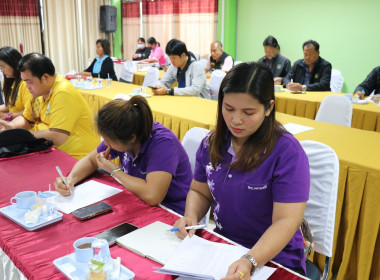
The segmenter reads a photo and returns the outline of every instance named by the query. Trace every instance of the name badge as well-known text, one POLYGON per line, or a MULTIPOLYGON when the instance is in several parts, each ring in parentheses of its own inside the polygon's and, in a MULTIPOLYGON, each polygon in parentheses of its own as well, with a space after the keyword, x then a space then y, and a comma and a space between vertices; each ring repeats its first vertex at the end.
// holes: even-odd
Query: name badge
POLYGON ((316 73, 314 77, 316 79, 318 79, 319 75, 318 77, 318 73, 316 73))

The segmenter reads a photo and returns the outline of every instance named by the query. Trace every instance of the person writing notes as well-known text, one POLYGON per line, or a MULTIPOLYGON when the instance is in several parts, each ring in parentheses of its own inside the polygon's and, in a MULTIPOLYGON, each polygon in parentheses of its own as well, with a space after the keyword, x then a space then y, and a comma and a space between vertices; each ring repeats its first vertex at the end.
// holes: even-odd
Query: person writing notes
POLYGON ((133 53, 132 59, 137 61, 142 60, 148 58, 151 52, 151 49, 147 47, 146 47, 145 43, 145 39, 143 37, 139 37, 137 43, 138 43, 138 47, 135 53, 134 55, 133 53))
POLYGON ((4 99, 5 104, 0 105, 0 118, 5 120, 10 121, 18 116, 22 115, 27 103, 30 102, 31 96, 27 88, 25 82, 21 78, 21 74, 17 68, 18 64, 22 57, 22 56, 17 50, 12 47, 2 47, 0 50, 0 69, 4 75, 4 84, 3 89, 5 100, 4 99))
POLYGON ((184 227, 196 225, 212 205, 216 227, 214 231, 250 249, 248 253, 230 265, 225 279, 241 279, 248 280, 256 268, 262 266, 272 259, 277 262, 305 275, 305 258, 303 248, 303 238, 299 228, 303 218, 305 206, 309 196, 310 178, 308 159, 299 142, 276 121, 273 75, 267 66, 256 63, 240 63, 226 74, 219 91, 217 124, 215 130, 203 139, 197 151, 194 177, 187 197, 184 217, 177 221, 173 226, 181 228, 177 235, 181 238, 193 234, 194 230, 187 232, 184 227))
POLYGON ((151 50, 149 57, 150 58, 148 58, 141 60, 141 62, 150 63, 158 63, 161 65, 165 65, 166 61, 165 60, 164 52, 163 51, 154 37, 150 37, 149 39, 148 37, 147 44, 148 46, 151 50))
POLYGON ((103 79, 110 78, 113 80, 118 81, 114 69, 114 65, 112 60, 109 56, 111 51, 110 50, 110 42, 106 39, 98 39, 96 42, 96 52, 98 56, 93 61, 90 66, 81 73, 79 74, 91 76, 97 78, 99 77, 103 79))
POLYGON ((357 86, 354 93, 358 94, 358 96, 363 100, 364 96, 368 96, 374 91, 375 95, 380 93, 380 66, 378 66, 373 69, 368 75, 364 81, 357 86))
POLYGON ((185 43, 176 39, 171 39, 166 46, 166 52, 170 59, 171 64, 160 81, 154 86, 158 89, 153 90, 155 95, 169 95, 192 96, 197 96, 209 99, 211 98, 210 91, 207 86, 206 76, 202 68, 201 64, 192 57, 190 52, 188 52, 185 43), (170 88, 175 81, 178 81, 178 86, 174 88, 170 88))
POLYGON ((105 139, 97 148, 81 160, 76 163, 66 179, 68 185, 65 185, 60 177, 56 179, 55 184, 56 190, 63 195, 70 195, 69 189, 73 190, 74 185, 100 168, 110 173, 113 178, 146 203, 152 206, 160 203, 183 215, 186 197, 192 178, 191 167, 187 154, 176 136, 168 129, 159 123, 154 121, 151 110, 145 99, 140 96, 134 96, 129 101, 119 100, 114 100, 101 107, 96 120, 99 134, 105 139), (110 160, 119 157, 121 166, 117 165, 110 160))
POLYGON ((11 122, 0 121, 0 131, 15 128, 34 129, 32 132, 36 138, 44 138, 52 140, 54 145, 59 149, 78 159, 86 155, 99 144, 99 138, 95 131, 93 118, 88 105, 84 98, 72 84, 58 73, 55 72, 55 68, 50 59, 41 54, 35 53, 31 53, 24 56, 19 62, 18 69, 24 82, 31 95, 31 99, 26 105, 25 109, 22 115, 15 118, 11 122))
POLYGON ((288 90, 295 91, 330 91, 331 70, 332 68, 331 64, 320 56, 319 45, 316 41, 310 40, 304 43, 303 46, 304 59, 297 60, 293 65, 290 71, 287 75, 283 80, 283 84, 288 90))

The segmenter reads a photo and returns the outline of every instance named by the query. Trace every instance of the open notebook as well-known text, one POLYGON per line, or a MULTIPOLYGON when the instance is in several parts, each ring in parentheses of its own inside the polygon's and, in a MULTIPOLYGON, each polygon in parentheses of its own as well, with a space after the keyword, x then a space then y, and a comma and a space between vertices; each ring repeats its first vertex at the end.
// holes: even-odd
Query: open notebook
MULTIPOLYGON (((209 241, 194 235, 192 238, 186 237, 173 253, 163 268, 159 268, 156 272, 160 273, 181 276, 181 279, 201 279, 218 280, 225 277, 229 266, 243 255, 247 253, 248 249, 243 247, 209 241)), ((273 274, 276 269, 274 268, 264 266, 263 268, 257 269, 251 277, 251 280, 262 280, 267 279, 273 274)))
POLYGON ((136 230, 121 237, 116 240, 117 244, 126 248, 140 255, 150 259, 164 265, 177 247, 180 245, 182 240, 178 238, 174 232, 169 231, 172 227, 172 226, 158 221, 153 223, 142 228, 136 230))

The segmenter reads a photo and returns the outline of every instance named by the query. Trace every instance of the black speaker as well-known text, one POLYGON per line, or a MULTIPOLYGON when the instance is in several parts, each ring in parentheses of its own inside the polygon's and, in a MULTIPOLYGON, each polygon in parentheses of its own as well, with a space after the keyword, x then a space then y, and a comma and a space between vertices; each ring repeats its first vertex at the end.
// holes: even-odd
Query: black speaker
POLYGON ((117 12, 117 8, 113 6, 106 5, 102 5, 101 7, 100 5, 100 28, 101 32, 110 33, 115 32, 117 28, 116 18, 117 12))

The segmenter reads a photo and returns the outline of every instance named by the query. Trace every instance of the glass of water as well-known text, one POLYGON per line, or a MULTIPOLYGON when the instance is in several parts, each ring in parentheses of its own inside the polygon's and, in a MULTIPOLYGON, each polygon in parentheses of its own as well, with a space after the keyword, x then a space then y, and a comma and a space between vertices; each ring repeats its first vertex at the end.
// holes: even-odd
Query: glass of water
POLYGON ((111 88, 112 86, 112 79, 108 78, 106 80, 107 88, 111 88))

